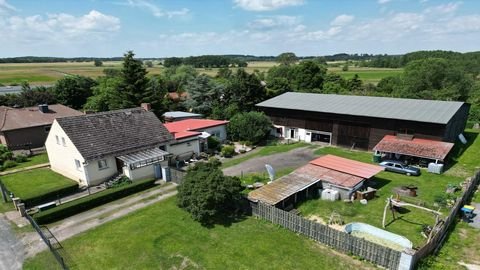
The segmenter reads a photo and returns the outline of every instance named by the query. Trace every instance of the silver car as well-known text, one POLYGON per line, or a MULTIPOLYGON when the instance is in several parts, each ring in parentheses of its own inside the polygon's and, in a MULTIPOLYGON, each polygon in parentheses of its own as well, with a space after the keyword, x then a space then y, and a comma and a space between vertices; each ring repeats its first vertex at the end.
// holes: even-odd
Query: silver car
POLYGON ((407 165, 399 161, 387 160, 386 161, 382 161, 379 165, 385 167, 386 172, 387 171, 405 174, 408 176, 412 175, 416 176, 420 175, 420 169, 416 167, 410 166, 407 165))

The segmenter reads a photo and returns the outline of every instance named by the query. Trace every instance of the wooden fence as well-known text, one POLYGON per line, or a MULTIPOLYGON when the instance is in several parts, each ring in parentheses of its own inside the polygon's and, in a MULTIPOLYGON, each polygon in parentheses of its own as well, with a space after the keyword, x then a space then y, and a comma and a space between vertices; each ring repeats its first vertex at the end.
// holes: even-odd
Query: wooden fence
POLYGON ((436 234, 432 237, 431 241, 419 249, 414 255, 412 259, 412 268, 423 258, 429 255, 436 253, 442 246, 445 239, 448 234, 451 225, 456 222, 456 219, 460 210, 471 198, 480 182, 480 171, 478 171, 471 179, 461 197, 456 201, 444 223, 440 228, 436 234))
POLYGON ((282 226, 292 231, 306 236, 316 241, 327 245, 347 254, 355 255, 378 265, 391 269, 397 269, 399 265, 401 256, 401 252, 371 242, 331 228, 327 226, 304 218, 269 205, 258 203, 251 203, 252 214, 274 223, 282 226))

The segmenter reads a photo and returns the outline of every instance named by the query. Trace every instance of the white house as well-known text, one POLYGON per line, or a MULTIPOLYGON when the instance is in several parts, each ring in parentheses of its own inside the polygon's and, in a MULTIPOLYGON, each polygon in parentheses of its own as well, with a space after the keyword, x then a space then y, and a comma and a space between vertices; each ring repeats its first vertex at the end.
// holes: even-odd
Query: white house
POLYGON ((151 177, 161 178, 162 168, 168 167, 168 145, 173 141, 173 137, 153 112, 147 111, 142 108, 134 108, 100 113, 58 118, 53 123, 45 144, 50 162, 51 169, 67 177, 77 181, 83 186, 97 185, 119 174, 124 174, 133 180, 151 177))
POLYGON ((214 136, 221 142, 225 141, 227 137, 226 129, 227 121, 204 119, 188 119, 184 120, 178 121, 163 124, 174 137, 175 141, 170 144, 169 151, 175 155, 175 159, 179 160, 183 160, 187 157, 192 156, 192 154, 196 155, 207 150, 207 137, 214 136))

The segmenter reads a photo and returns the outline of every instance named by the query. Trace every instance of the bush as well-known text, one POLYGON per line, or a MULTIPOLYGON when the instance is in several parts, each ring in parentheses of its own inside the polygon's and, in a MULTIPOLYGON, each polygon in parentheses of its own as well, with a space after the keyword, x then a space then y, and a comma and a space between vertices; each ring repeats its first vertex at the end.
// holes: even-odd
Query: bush
POLYGON ((18 155, 15 157, 15 161, 18 163, 20 163, 28 161, 28 160, 27 156, 23 155, 18 155))
POLYGON ((140 181, 127 185, 116 188, 109 189, 77 200, 66 203, 54 208, 32 215, 35 221, 40 224, 46 224, 89 210, 96 207, 113 201, 154 186, 155 179, 149 179, 140 181))
POLYGON ((17 164, 18 163, 12 160, 6 160, 3 164, 3 169, 6 169, 15 167, 17 164))
POLYGON ((78 191, 78 183, 76 183, 69 186, 46 193, 35 197, 27 198, 21 198, 22 202, 25 203, 26 208, 27 207, 31 207, 42 204, 48 202, 56 200, 60 197, 63 197, 71 194, 77 191, 78 191))
POLYGON ((220 141, 215 137, 214 136, 210 136, 210 138, 209 136, 207 140, 208 148, 208 149, 213 150, 217 150, 220 145, 220 141))
POLYGON ((232 146, 226 145, 228 146, 223 146, 221 151, 221 155, 224 157, 232 157, 235 153, 235 148, 232 146))

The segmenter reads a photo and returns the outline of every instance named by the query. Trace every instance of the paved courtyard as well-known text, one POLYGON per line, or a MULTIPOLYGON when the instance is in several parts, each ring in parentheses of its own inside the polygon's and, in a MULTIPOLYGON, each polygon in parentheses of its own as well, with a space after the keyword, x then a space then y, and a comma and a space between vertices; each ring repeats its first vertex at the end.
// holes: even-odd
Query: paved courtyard
POLYGON ((306 164, 315 158, 314 151, 319 148, 314 149, 310 147, 303 147, 301 148, 297 148, 287 152, 270 155, 266 156, 262 156, 253 158, 234 166, 223 169, 224 175, 235 176, 240 176, 241 174, 258 173, 266 172, 265 164, 269 164, 277 171, 283 168, 297 168, 301 166, 306 164))

